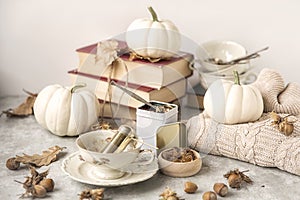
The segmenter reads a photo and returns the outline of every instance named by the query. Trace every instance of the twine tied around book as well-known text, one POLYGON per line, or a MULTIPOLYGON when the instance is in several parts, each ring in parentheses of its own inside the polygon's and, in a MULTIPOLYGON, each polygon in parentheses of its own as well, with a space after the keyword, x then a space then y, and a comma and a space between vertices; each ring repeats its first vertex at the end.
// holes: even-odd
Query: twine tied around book
MULTIPOLYGON (((101 115, 99 121, 98 119, 98 123, 92 126, 92 130, 102 129, 106 130, 111 128, 110 123, 105 121, 104 119, 104 115, 105 105, 107 102, 107 97, 108 99, 109 108, 112 114, 112 117, 114 117, 113 111, 111 103, 112 97, 112 83, 111 85, 112 76, 114 72, 115 69, 116 71, 117 62, 121 62, 123 65, 126 71, 126 76, 125 87, 128 87, 128 68, 126 64, 126 63, 118 56, 123 54, 128 50, 121 49, 119 48, 118 43, 116 40, 107 40, 105 41, 99 42, 97 45, 97 50, 95 58, 95 63, 101 66, 107 67, 106 68, 106 70, 110 70, 109 71, 107 79, 108 85, 103 102, 100 108, 101 110, 101 115)), ((122 95, 117 104, 117 108, 116 111, 117 113, 119 108, 122 95)))

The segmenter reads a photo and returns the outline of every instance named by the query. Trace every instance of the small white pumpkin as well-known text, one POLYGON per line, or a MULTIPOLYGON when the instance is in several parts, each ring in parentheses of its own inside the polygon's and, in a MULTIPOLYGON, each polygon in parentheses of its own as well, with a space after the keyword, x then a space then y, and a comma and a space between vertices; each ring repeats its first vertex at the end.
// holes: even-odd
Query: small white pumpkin
POLYGON ((169 20, 158 20, 157 15, 151 6, 148 9, 152 16, 152 19, 145 18, 139 19, 134 20, 129 26, 126 33, 126 40, 128 47, 132 49, 135 53, 143 57, 148 58, 168 58, 172 56, 177 53, 181 46, 181 37, 177 27, 169 20))
POLYGON ((81 85, 77 85, 73 87, 65 87, 58 85, 49 85, 42 90, 38 95, 34 104, 34 114, 36 119, 39 124, 52 133, 59 136, 76 136, 84 132, 88 131, 93 124, 97 122, 100 110, 100 106, 97 98, 94 93, 88 90, 76 90, 80 87, 85 87, 81 85))
POLYGON ((210 85, 205 94, 204 99, 204 108, 206 113, 213 119, 221 123, 228 124, 246 123, 247 122, 255 121, 260 118, 263 112, 263 101, 262 96, 260 92, 255 86, 251 85, 240 85, 238 72, 234 71, 235 82, 230 81, 226 80, 217 80, 210 85))

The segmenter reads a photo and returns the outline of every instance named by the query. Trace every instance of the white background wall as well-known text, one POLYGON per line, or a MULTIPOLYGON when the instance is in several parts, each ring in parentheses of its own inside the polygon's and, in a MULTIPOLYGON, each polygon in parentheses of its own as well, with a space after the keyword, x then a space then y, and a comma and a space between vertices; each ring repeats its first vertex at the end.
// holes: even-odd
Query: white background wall
POLYGON ((300 0, 294 0, 190 0, 105 0, 0 0, 0 96, 22 94, 22 88, 32 91, 37 92, 47 85, 55 83, 66 85, 71 84, 67 72, 77 66, 78 60, 75 49, 122 33, 135 18, 148 17, 147 6, 152 5, 161 19, 167 18, 174 22, 180 30, 182 34, 198 44, 209 40, 220 39, 234 40, 242 44, 251 52, 266 46, 271 47, 268 51, 263 53, 261 57, 253 62, 258 70, 264 67, 268 67, 278 69, 287 81, 295 81, 300 82, 299 74, 300 60, 300 0))

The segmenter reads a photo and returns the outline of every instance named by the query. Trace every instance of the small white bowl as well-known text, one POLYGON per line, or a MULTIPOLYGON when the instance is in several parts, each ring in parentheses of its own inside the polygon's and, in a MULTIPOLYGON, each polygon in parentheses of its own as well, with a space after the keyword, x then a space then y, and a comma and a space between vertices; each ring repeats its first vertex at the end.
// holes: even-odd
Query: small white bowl
POLYGON ((191 149, 191 150, 194 154, 196 158, 195 160, 188 162, 174 162, 167 160, 162 157, 162 154, 166 151, 170 150, 171 149, 166 149, 159 154, 158 159, 159 166, 162 173, 169 176, 174 177, 187 177, 192 176, 196 174, 201 170, 202 164, 202 160, 199 153, 196 151, 191 149))
POLYGON ((209 73, 221 73, 229 76, 232 71, 232 70, 236 70, 240 73, 242 73, 247 70, 250 66, 250 65, 249 61, 246 62, 242 64, 230 65, 225 65, 215 64, 206 60, 210 59, 208 58, 214 59, 212 58, 223 60, 221 61, 227 62, 247 55, 247 51, 246 50, 242 45, 237 43, 233 41, 221 40, 214 40, 203 43, 196 52, 198 59, 195 60, 200 63, 202 70, 203 71, 209 73))

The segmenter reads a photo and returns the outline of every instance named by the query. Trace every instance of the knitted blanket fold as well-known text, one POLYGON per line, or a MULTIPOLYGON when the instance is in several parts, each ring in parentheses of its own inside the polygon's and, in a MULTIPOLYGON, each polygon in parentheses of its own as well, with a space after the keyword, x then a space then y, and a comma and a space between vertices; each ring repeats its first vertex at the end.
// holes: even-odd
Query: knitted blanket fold
POLYGON ((224 156, 251 163, 259 166, 270 167, 276 167, 280 169, 300 176, 300 116, 296 116, 297 120, 294 124, 294 130, 291 136, 286 136, 280 132, 278 130, 272 123, 272 120, 267 113, 264 113, 258 121, 249 123, 230 125, 221 124, 211 119, 208 115, 204 112, 199 115, 191 118, 187 123, 188 141, 190 147, 201 152, 224 156))

